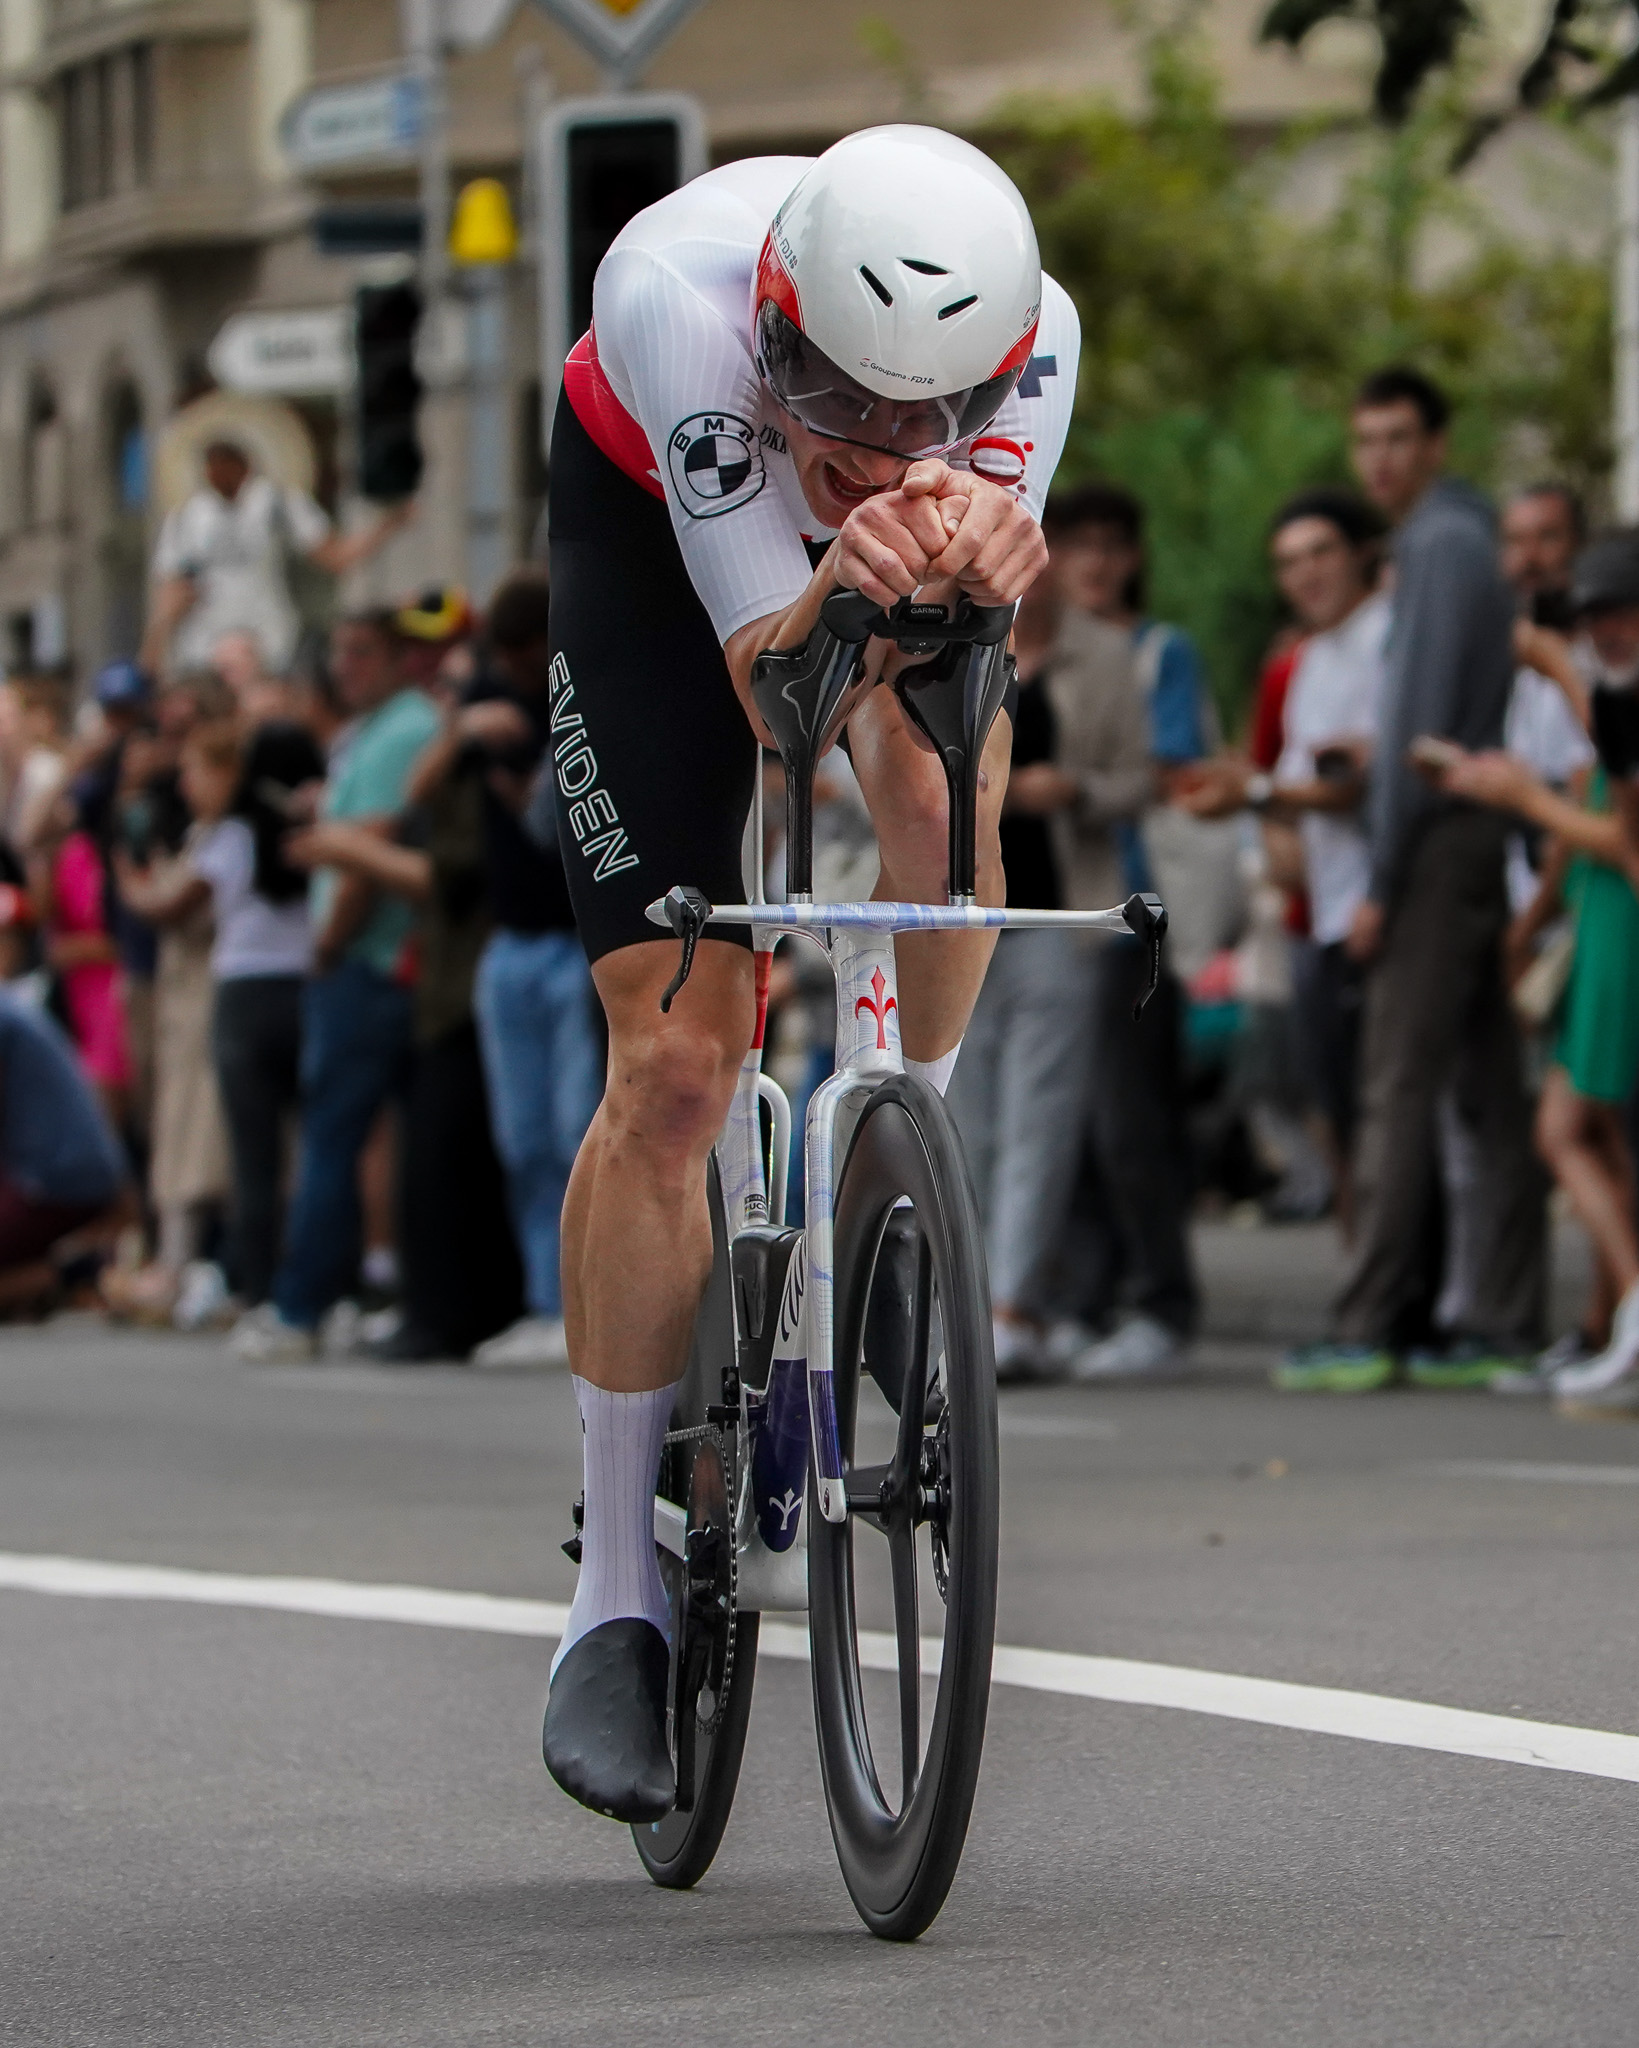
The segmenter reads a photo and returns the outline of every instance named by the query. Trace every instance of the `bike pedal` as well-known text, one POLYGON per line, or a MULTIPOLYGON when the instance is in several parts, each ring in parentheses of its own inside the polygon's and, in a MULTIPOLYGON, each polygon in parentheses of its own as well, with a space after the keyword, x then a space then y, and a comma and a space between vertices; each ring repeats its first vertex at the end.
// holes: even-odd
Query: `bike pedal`
POLYGON ((581 1538, 578 1534, 564 1542, 561 1546, 562 1552, 573 1562, 578 1566, 582 1561, 583 1547, 581 1538))
POLYGON ((730 1427, 738 1423, 741 1411, 737 1402, 733 1404, 708 1404, 706 1411, 706 1419, 709 1424, 722 1428, 730 1427))

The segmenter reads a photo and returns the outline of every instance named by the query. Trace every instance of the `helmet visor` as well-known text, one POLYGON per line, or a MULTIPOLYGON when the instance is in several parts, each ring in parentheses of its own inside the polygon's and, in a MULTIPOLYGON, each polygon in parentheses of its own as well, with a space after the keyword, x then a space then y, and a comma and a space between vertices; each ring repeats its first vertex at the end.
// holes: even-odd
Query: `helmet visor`
POLYGON ((1021 369, 1017 366, 983 382, 947 394, 895 399, 868 390, 828 358, 772 300, 763 300, 757 316, 757 349, 761 374, 783 407, 815 434, 909 459, 940 454, 981 432, 991 422, 1019 380, 1021 369))

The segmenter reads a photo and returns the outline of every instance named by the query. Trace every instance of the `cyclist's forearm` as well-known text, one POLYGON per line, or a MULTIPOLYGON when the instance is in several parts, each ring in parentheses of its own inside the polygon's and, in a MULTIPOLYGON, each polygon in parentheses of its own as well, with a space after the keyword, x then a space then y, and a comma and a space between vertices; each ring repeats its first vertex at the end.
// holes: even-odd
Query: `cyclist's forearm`
POLYGON ((789 606, 740 627, 725 643, 724 652, 736 690, 748 705, 752 664, 758 655, 771 649, 790 649, 801 645, 818 625, 822 603, 837 587, 834 571, 837 546, 834 542, 801 595, 789 606))

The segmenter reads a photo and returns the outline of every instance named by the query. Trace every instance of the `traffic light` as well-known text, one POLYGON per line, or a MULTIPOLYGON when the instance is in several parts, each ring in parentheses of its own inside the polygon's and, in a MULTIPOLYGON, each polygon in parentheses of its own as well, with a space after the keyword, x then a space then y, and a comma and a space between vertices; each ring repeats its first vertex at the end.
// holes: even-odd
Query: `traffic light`
POLYGON ((554 391, 565 356, 590 324, 594 273, 613 239, 632 217, 705 169, 705 129, 699 104, 686 95, 629 93, 556 102, 543 117, 537 138, 541 246, 543 387, 554 391))
POLYGON ((359 287, 354 301, 357 371, 358 486, 366 499, 393 502, 413 496, 422 476, 425 461, 417 432, 417 409, 424 387, 415 367, 415 339, 422 313, 422 294, 413 283, 359 287))

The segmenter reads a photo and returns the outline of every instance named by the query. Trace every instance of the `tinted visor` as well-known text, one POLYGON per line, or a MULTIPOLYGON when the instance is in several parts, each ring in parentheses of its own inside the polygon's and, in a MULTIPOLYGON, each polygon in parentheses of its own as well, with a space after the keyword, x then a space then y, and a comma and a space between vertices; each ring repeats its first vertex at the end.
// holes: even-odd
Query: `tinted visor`
POLYGON ((989 425, 1019 380, 1020 366, 975 385, 937 396, 888 398, 864 388, 815 346, 772 300, 764 300, 757 316, 757 346, 760 371, 783 407, 814 433, 909 459, 942 453, 977 434, 989 425))

